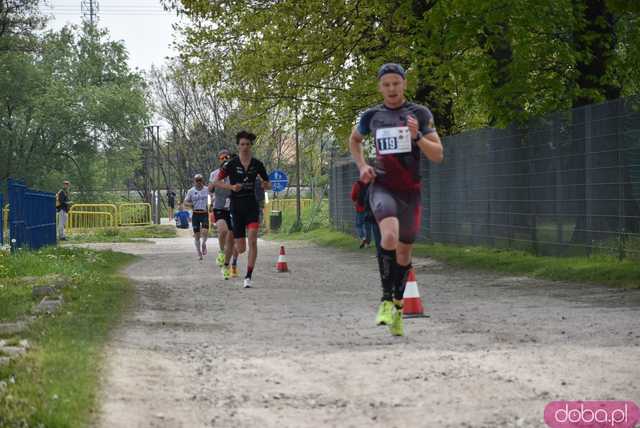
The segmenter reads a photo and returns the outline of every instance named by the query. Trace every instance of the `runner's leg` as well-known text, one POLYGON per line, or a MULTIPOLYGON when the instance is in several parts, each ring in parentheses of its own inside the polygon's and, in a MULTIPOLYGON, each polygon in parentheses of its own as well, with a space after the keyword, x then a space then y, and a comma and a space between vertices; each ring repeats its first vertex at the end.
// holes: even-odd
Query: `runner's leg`
POLYGON ((234 241, 234 247, 238 254, 243 254, 246 250, 246 238, 242 237, 243 238, 235 238, 234 241))
POLYGON ((247 221, 245 211, 243 206, 238 210, 234 211, 232 216, 233 234, 235 239, 234 242, 234 247, 238 254, 243 254, 246 250, 246 233, 247 221))
POLYGON ((377 253, 383 291, 382 301, 392 301, 393 293, 393 281, 396 263, 396 249, 398 244, 399 232, 399 221, 397 217, 398 207, 398 203, 392 194, 388 191, 380 186, 374 185, 370 186, 369 202, 379 227, 381 236, 379 251, 377 253))
MULTIPOLYGON (((239 254, 236 248, 233 245, 232 262, 231 260, 232 266, 237 266, 237 262, 238 260, 239 254)), ((234 243, 233 239, 232 242, 233 243, 234 243)))
POLYGON ((409 270, 411 269, 411 264, 412 248, 421 226, 422 209, 421 206, 421 198, 419 193, 413 193, 401 197, 402 203, 402 208, 399 213, 400 224, 399 233, 399 242, 397 248, 397 269, 394 280, 394 298, 397 302, 397 306, 402 306, 402 300, 409 270))
POLYGON ((202 255, 200 243, 200 233, 199 231, 197 232, 194 231, 194 244, 198 255, 201 259, 202 255))
POLYGON ((225 252, 225 247, 227 238, 227 234, 228 230, 227 223, 224 219, 219 219, 216 221, 216 225, 218 233, 218 237, 220 252, 225 252))
POLYGON ((399 241, 396 253, 397 261, 397 267, 394 279, 394 299, 401 307, 405 287, 409 270, 411 269, 411 257, 413 244, 406 244, 399 241))
POLYGON ((233 276, 237 276, 238 272, 237 268, 238 258, 238 253, 236 249, 235 248, 234 241, 235 240, 231 239, 229 244, 233 246, 233 250, 231 262, 231 272, 233 276))
POLYGON ((249 249, 248 254, 247 271, 246 278, 251 279, 253 270, 256 262, 258 249, 257 246, 257 242, 258 232, 259 228, 257 223, 249 224, 248 233, 249 249))
POLYGON ((235 251, 234 238, 233 234, 230 230, 226 233, 225 238, 224 250, 225 256, 225 265, 228 265, 231 258, 234 253, 235 255, 235 251))
POLYGON ((381 277, 383 289, 382 301, 391 301, 393 296, 393 291, 394 277, 396 270, 396 250, 398 243, 398 238, 399 223, 397 217, 387 217, 380 222, 381 240, 381 247, 379 253, 379 260, 381 271, 381 277))
POLYGON ((207 247, 206 245, 208 237, 208 227, 203 227, 201 230, 201 238, 202 244, 201 242, 202 250, 202 254, 205 255, 207 254, 207 247))
POLYGON ((194 236, 194 244, 198 255, 200 260, 202 260, 202 255, 200 243, 201 220, 199 214, 193 214, 192 219, 192 225, 194 236))

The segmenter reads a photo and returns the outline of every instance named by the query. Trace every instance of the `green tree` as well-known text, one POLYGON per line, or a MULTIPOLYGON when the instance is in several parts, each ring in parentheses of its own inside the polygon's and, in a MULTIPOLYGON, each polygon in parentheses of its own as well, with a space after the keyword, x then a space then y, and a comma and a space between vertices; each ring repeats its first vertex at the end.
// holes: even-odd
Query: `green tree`
POLYGON ((431 107, 443 135, 485 125, 503 126, 582 103, 637 92, 638 32, 638 5, 621 0, 484 0, 406 0, 361 2, 341 0, 300 2, 292 0, 215 2, 184 0, 169 3, 190 17, 194 23, 183 26, 182 56, 197 69, 199 77, 208 83, 224 83, 228 97, 240 100, 243 110, 255 116, 281 106, 298 107, 313 119, 314 127, 329 127, 341 138, 346 138, 357 112, 379 99, 375 89, 375 70, 382 62, 395 61, 409 67, 410 97, 431 107))
POLYGON ((139 161, 139 144, 148 115, 148 108, 145 98, 145 83, 141 76, 128 70, 126 50, 121 43, 109 41, 107 32, 87 25, 81 29, 65 28, 58 32, 48 32, 36 39, 38 49, 33 52, 8 52, 0 63, 0 151, 3 161, 0 165, 0 179, 11 176, 24 178, 31 184, 54 190, 64 176, 71 179, 75 188, 84 191, 124 186, 139 161))

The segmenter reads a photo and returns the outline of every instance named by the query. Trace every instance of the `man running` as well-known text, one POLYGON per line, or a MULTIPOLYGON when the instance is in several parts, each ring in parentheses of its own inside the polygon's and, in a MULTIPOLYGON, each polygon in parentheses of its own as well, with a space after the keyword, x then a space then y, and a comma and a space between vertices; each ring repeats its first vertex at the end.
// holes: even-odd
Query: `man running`
MULTIPOLYGON (((241 131, 236 136, 239 156, 230 160, 223 165, 213 185, 231 190, 231 212, 233 227, 233 234, 235 241, 235 248, 241 255, 246 249, 246 239, 248 229, 249 246, 247 271, 244 281, 244 287, 249 288, 252 284, 252 274, 257 257, 257 239, 259 227, 259 206, 255 196, 255 188, 256 178, 260 177, 264 189, 269 190, 271 186, 263 163, 252 156, 252 146, 256 136, 246 131, 241 131), (223 182, 228 176, 229 184, 223 182)), ((225 261, 222 271, 224 276, 228 276, 229 262, 232 248, 226 247, 225 261)))
POLYGON ((208 204, 208 188, 204 186, 204 180, 201 174, 194 175, 194 186, 188 191, 184 201, 185 205, 192 207, 192 226, 194 234, 194 241, 199 260, 203 260, 203 255, 207 254, 206 240, 208 236, 209 222, 207 206, 208 204))
POLYGON ((378 253, 378 260, 383 288, 382 302, 379 308, 376 320, 378 325, 388 325, 392 334, 400 337, 404 334, 402 314, 402 300, 408 273, 411 268, 412 247, 421 224, 420 169, 421 152, 432 162, 439 163, 443 160, 443 147, 434 126, 432 113, 426 107, 406 101, 404 94, 407 86, 404 68, 398 64, 389 63, 382 66, 378 72, 378 88, 384 99, 384 103, 366 110, 350 136, 350 152, 359 169, 361 182, 372 183, 369 190, 369 202, 381 232, 381 247, 378 253), (375 168, 366 163, 362 147, 364 136, 373 135, 376 151, 375 168))
MULTIPOLYGON (((222 187, 213 185, 218 175, 220 167, 211 173, 209 181, 209 190, 213 195, 213 218, 217 228, 220 251, 216 260, 219 266, 222 267, 225 261, 225 248, 228 246, 234 247, 234 237, 231 231, 232 227, 230 208, 230 199, 231 191, 222 187)), ((218 154, 218 160, 221 166, 231 158, 230 152, 226 149, 221 149, 218 154)), ((237 263, 238 255, 234 248, 231 266, 230 277, 237 277, 237 263)), ((228 176, 223 182, 230 184, 228 176)), ((228 279, 229 275, 224 278, 228 279)))

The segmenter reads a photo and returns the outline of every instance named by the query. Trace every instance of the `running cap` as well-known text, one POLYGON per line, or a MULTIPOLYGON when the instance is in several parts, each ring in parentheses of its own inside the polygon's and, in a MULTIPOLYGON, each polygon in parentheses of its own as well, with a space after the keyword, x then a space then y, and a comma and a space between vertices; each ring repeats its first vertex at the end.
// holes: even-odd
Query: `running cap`
POLYGON ((380 67, 377 74, 378 80, 386 74, 394 73, 400 75, 404 79, 406 73, 404 69, 400 64, 394 63, 386 63, 380 67))
POLYGON ((236 143, 238 144, 241 138, 247 139, 253 143, 256 139, 256 135, 250 132, 243 130, 236 134, 236 143))

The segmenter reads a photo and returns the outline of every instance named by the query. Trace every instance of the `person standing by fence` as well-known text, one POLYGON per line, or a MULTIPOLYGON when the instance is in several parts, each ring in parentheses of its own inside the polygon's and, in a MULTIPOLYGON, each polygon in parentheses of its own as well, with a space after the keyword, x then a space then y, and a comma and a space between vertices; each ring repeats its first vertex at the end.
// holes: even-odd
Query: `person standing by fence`
POLYGON ((350 151, 360 173, 360 181, 370 183, 369 198, 372 210, 381 231, 381 247, 378 254, 383 291, 382 302, 377 313, 376 324, 389 326, 391 334, 399 336, 404 335, 402 311, 404 289, 411 264, 412 248, 421 224, 421 187, 420 166, 421 152, 432 162, 439 163, 443 160, 443 148, 433 123, 433 116, 427 107, 405 101, 405 93, 407 86, 404 68, 398 64, 391 63, 382 65, 378 72, 378 89, 384 98, 383 103, 364 112, 350 137, 350 151), (366 163, 362 146, 364 137, 372 134, 376 152, 375 168, 366 163))
POLYGON ((56 193, 56 208, 58 220, 58 239, 63 241, 66 240, 65 228, 68 219, 68 215, 69 209, 71 204, 69 196, 70 183, 67 179, 63 183, 63 188, 56 193))
POLYGON ((168 218, 170 222, 174 217, 175 202, 176 198, 176 194, 173 190, 169 188, 166 195, 167 196, 168 212, 168 218))
POLYGON ((351 198, 354 203, 356 214, 356 219, 355 224, 358 237, 361 241, 359 248, 363 248, 366 246, 370 245, 371 237, 371 224, 367 220, 366 203, 365 198, 367 194, 366 189, 367 185, 359 180, 353 183, 351 194, 351 198))

